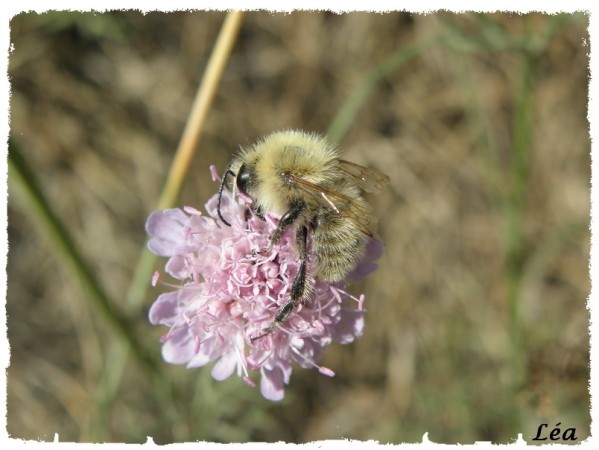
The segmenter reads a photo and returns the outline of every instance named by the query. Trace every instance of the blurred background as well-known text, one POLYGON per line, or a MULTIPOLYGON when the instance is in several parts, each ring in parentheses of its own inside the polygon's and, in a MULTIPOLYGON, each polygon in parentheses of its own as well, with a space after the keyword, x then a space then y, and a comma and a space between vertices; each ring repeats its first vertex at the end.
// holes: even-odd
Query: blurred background
MULTIPOLYGON (((576 429, 577 443, 589 436, 589 341, 590 143, 587 118, 588 16, 531 14, 291 13, 250 12, 246 15, 177 206, 192 205, 200 209, 217 188, 208 175, 211 163, 223 171, 233 151, 271 131, 290 127, 326 133, 343 148, 345 159, 380 169, 391 176, 390 189, 373 199, 386 249, 378 271, 351 289, 368 295, 365 336, 349 346, 331 345, 322 363, 336 372, 335 379, 296 367, 282 403, 271 403, 235 376, 222 383, 210 379, 210 366, 193 370, 161 363, 159 338, 167 329, 149 325, 146 312, 162 289, 149 287, 149 277, 137 301, 132 301, 131 284, 145 241, 144 223, 157 201, 225 12, 142 13, 137 12, 21 14, 11 19, 11 106, 9 174, 8 334, 11 352, 8 374, 8 434, 14 438, 89 442, 144 442, 149 435, 158 443, 203 440, 221 442, 274 441, 302 442, 344 438, 396 443, 420 442, 425 431, 431 441, 447 443, 512 442, 519 432, 531 444, 541 424, 576 429), (112 302, 112 314, 97 304, 98 291, 112 302), (31 203, 33 185, 45 196, 42 204, 31 203), (86 263, 74 263, 68 248, 75 249, 86 263), (63 235, 52 227, 56 220, 65 225, 63 235)), ((153 260, 151 269, 163 267, 165 260, 153 260)))

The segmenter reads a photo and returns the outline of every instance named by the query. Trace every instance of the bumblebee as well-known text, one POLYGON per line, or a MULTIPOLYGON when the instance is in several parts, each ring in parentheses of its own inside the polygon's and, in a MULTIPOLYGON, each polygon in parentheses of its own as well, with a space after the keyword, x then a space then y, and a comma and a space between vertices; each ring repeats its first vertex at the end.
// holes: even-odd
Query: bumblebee
POLYGON ((287 130, 272 133, 233 157, 222 179, 219 191, 218 214, 224 224, 231 225, 221 214, 221 199, 227 176, 234 177, 236 189, 252 200, 252 208, 260 217, 268 212, 281 216, 278 225, 271 237, 271 247, 276 244, 287 229, 293 226, 296 230, 296 240, 300 266, 293 283, 289 300, 280 308, 272 325, 252 341, 267 335, 288 318, 297 304, 310 298, 312 294, 312 287, 307 281, 308 237, 310 237, 313 275, 321 280, 333 282, 342 280, 357 264, 363 253, 367 238, 373 235, 377 223, 371 207, 362 196, 363 192, 374 193, 381 191, 389 181, 389 177, 379 172, 339 158, 339 151, 322 136, 301 131, 287 130))

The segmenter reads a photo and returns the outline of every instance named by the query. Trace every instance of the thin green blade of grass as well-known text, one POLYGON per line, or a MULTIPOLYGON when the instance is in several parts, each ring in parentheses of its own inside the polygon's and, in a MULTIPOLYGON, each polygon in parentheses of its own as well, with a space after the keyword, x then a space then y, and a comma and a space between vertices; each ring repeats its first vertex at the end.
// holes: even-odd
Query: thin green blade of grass
MULTIPOLYGON (((523 333, 520 302, 527 273, 527 261, 525 245, 524 222, 526 218, 527 193, 530 187, 530 168, 533 143, 533 125, 534 66, 536 55, 543 51, 553 38, 573 16, 561 14, 552 17, 540 33, 530 34, 527 29, 519 36, 510 35, 494 18, 484 15, 477 15, 481 32, 474 34, 456 27, 450 20, 441 18, 446 46, 457 56, 462 56, 463 61, 467 63, 470 55, 509 50, 516 51, 520 61, 518 80, 519 84, 514 96, 511 131, 512 141, 511 159, 507 171, 507 183, 500 183, 506 176, 499 166, 500 162, 494 149, 495 145, 491 137, 483 105, 472 95, 473 85, 464 82, 462 88, 468 100, 469 108, 474 108, 476 114, 468 114, 472 134, 478 143, 490 151, 484 153, 489 176, 487 189, 494 204, 499 207, 502 215, 504 236, 504 259, 507 287, 506 308, 508 313, 506 327, 510 336, 509 353, 511 375, 509 388, 511 393, 498 411, 503 411, 502 415, 512 433, 520 431, 522 422, 522 412, 518 404, 518 396, 527 376, 526 370, 527 358, 523 333)), ((471 79, 467 65, 456 62, 455 69, 459 80, 471 79)))
POLYGON ((479 26, 479 31, 475 33, 458 26, 446 16, 441 15, 437 18, 444 28, 443 40, 445 45, 459 52, 474 54, 510 50, 516 50, 537 53, 543 50, 556 33, 560 31, 566 22, 578 17, 571 14, 557 14, 551 17, 545 29, 534 35, 514 36, 498 21, 486 14, 476 14, 476 18, 479 26))
POLYGON ((89 265, 75 244, 67 229, 47 201, 38 185, 36 178, 19 149, 18 145, 13 141, 9 139, 9 153, 8 157, 9 177, 15 189, 19 189, 28 204, 24 206, 24 211, 28 212, 33 222, 39 225, 41 232, 47 236, 63 259, 75 275, 88 295, 86 297, 100 313, 109 325, 127 345, 144 368, 150 372, 154 373, 159 369, 156 361, 142 345, 133 333, 131 323, 118 310, 114 301, 109 297, 93 274, 89 265))
POLYGON ((170 402, 173 397, 174 388, 168 380, 163 377, 162 367, 152 353, 145 349, 141 342, 133 333, 134 326, 115 306, 115 302, 108 296, 94 275, 85 259, 78 249, 66 228, 48 203, 39 187, 34 174, 28 165, 15 142, 9 139, 9 155, 8 159, 9 179, 15 189, 19 190, 20 196, 25 199, 24 210, 29 212, 33 222, 39 225, 40 229, 56 247, 58 253, 73 272, 87 294, 86 297, 115 332, 118 342, 117 351, 110 352, 110 364, 106 364, 107 369, 94 395, 95 402, 93 406, 92 431, 98 439, 102 438, 106 422, 105 418, 112 397, 107 395, 109 391, 113 396, 118 393, 120 377, 111 376, 113 367, 120 367, 117 373, 122 373, 130 351, 148 375, 154 389, 153 393, 161 407, 165 422, 170 425, 175 424, 180 417, 174 412, 170 402), (109 389, 102 380, 110 380, 113 384, 109 389), (126 345, 120 345, 123 341, 126 345))
POLYGON ((449 40, 443 42, 453 54, 451 60, 451 66, 455 73, 455 77, 461 88, 465 101, 465 109, 474 142, 481 151, 485 159, 487 171, 485 179, 487 183, 487 193, 494 205, 501 206, 507 194, 501 174, 496 169, 500 162, 496 145, 491 136, 491 129, 488 115, 482 102, 480 93, 477 89, 478 84, 473 75, 474 71, 469 56, 477 52, 498 51, 508 49, 516 42, 526 42, 525 44, 519 43, 514 47, 528 50, 532 49, 539 50, 545 47, 566 22, 574 17, 567 14, 559 14, 551 17, 542 33, 531 37, 531 39, 517 38, 510 36, 503 26, 486 14, 477 14, 476 17, 481 25, 481 31, 485 36, 470 34, 459 28, 445 17, 439 15, 439 23, 442 28, 444 36, 451 36, 449 40), (452 39, 456 39, 465 45, 456 46, 452 39), (483 41, 492 44, 488 48, 482 45, 483 41))
MULTIPOLYGON (((511 333, 515 347, 520 348, 521 344, 521 335, 518 305, 524 265, 524 239, 523 224, 530 168, 530 162, 532 146, 532 105, 533 83, 533 62, 531 57, 524 54, 520 74, 520 86, 516 95, 513 118, 513 142, 509 172, 509 183, 510 189, 505 207, 506 235, 506 262, 509 284, 508 303, 511 333)), ((524 374, 517 374, 516 379, 520 380, 524 374)))
POLYGON ((456 82, 459 86, 464 100, 464 109, 473 144, 480 156, 485 162, 483 180, 486 186, 485 192, 491 204, 498 207, 501 205, 504 191, 503 180, 497 168, 500 162, 497 146, 492 137, 490 118, 481 95, 482 88, 475 76, 474 66, 469 56, 449 48, 452 55, 450 62, 450 67, 453 71, 456 82))
POLYGON ((431 40, 426 42, 409 45, 404 47, 392 54, 367 74, 361 84, 354 90, 341 107, 328 128, 326 134, 332 142, 339 142, 347 133, 351 125, 371 93, 382 81, 409 61, 418 56, 432 44, 431 40))
POLYGON ((532 150, 533 78, 534 57, 526 52, 521 55, 520 84, 517 90, 513 112, 511 161, 508 170, 509 189, 506 195, 503 212, 505 228, 505 263, 507 279, 507 328, 510 336, 511 386, 512 402, 511 400, 510 428, 514 433, 521 429, 522 413, 517 401, 520 390, 526 382, 526 371, 527 357, 524 340, 520 308, 525 266, 524 224, 527 193, 529 185, 530 163, 532 150))

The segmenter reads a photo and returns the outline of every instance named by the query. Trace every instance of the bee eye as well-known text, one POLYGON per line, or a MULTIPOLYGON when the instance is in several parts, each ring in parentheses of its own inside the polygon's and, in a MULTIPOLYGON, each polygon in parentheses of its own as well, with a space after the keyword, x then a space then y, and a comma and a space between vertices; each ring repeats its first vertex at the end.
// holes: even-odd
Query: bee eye
POLYGON ((245 164, 242 164, 239 170, 236 178, 236 182, 238 190, 243 194, 248 195, 247 191, 250 180, 250 173, 245 164))

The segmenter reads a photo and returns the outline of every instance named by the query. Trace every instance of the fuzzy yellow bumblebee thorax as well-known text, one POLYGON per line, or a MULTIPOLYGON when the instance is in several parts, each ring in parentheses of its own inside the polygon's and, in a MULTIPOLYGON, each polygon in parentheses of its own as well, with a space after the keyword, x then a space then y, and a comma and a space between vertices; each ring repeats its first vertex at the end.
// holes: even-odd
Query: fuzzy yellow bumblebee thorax
POLYGON ((252 174, 252 180, 249 194, 262 210, 284 215, 294 201, 305 201, 306 194, 288 181, 289 175, 319 186, 329 186, 336 176, 336 159, 338 155, 337 149, 319 136, 297 131, 285 131, 271 134, 248 150, 244 150, 240 158, 252 174))

